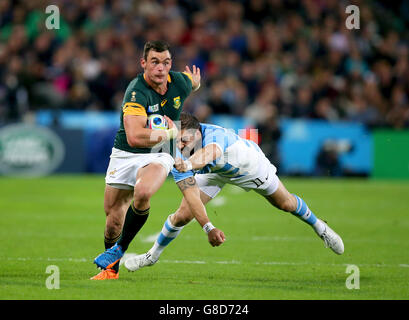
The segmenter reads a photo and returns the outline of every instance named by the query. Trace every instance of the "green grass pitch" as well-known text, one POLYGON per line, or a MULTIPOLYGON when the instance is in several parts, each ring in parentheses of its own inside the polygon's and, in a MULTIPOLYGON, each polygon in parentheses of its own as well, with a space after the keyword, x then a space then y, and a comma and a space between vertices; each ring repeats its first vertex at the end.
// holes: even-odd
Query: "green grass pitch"
MULTIPOLYGON (((105 222, 103 206, 104 177, 99 175, 89 176, 56 176, 32 179, 0 178, 0 222, 1 238, 0 299, 109 299, 200 300, 259 299, 263 300, 282 299, 409 299, 409 182, 397 181, 306 179, 282 178, 289 191, 303 197, 315 214, 328 222, 343 238, 346 252, 341 257, 326 248, 310 227, 291 215, 277 210, 254 192, 247 193, 236 187, 227 186, 213 203, 206 207, 212 223, 225 232, 227 240, 222 246, 214 248, 209 245, 206 236, 197 223, 193 222, 184 229, 178 238, 169 245, 156 265, 131 273, 122 268, 119 280, 101 281, 88 280, 99 271, 92 262, 95 256, 103 251, 103 233, 105 222), (359 267, 359 289, 348 289, 345 282, 351 274, 345 272, 349 263, 359 267), (46 279, 56 273, 45 273, 49 265, 57 265, 59 272, 59 289, 46 289, 46 279)), ((151 201, 151 217, 127 250, 131 253, 142 253, 149 249, 168 215, 178 208, 182 195, 172 180, 168 180, 151 201)))

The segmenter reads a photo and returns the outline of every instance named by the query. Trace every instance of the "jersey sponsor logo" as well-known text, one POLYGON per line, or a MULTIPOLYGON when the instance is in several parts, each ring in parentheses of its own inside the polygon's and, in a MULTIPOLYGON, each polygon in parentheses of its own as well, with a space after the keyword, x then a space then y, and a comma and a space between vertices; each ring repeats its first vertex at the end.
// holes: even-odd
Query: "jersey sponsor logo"
POLYGON ((159 104, 154 104, 156 105, 150 106, 148 108, 148 112, 153 113, 158 111, 159 109, 159 104))
POLYGON ((166 98, 165 100, 161 101, 161 107, 162 107, 166 104, 167 100, 166 98))
POLYGON ((174 101, 174 108, 177 109, 181 106, 181 103, 180 96, 178 96, 173 99, 174 101))
POLYGON ((136 93, 134 90, 131 94, 131 101, 134 102, 136 101, 136 93))
POLYGON ((60 166, 64 159, 65 153, 65 147, 60 137, 48 128, 22 124, 4 126, 0 131, 0 173, 5 175, 24 176, 39 176, 46 175, 51 173, 60 166))

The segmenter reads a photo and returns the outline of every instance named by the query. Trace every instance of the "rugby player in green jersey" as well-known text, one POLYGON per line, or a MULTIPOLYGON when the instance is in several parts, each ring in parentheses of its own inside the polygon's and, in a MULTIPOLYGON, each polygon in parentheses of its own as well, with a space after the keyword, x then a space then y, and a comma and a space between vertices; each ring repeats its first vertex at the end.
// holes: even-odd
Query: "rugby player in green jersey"
MULTIPOLYGON (((122 110, 119 129, 116 136, 105 180, 106 184, 104 199, 104 210, 106 214, 106 225, 104 234, 105 256, 116 250, 125 251, 132 240, 142 227, 148 218, 150 206, 150 199, 164 182, 174 164, 173 156, 165 152, 153 152, 152 148, 159 143, 172 140, 177 136, 178 130, 172 120, 178 120, 185 100, 191 92, 197 90, 200 86, 200 69, 193 66, 192 71, 187 65, 184 72, 178 72, 170 71, 172 64, 172 59, 168 44, 161 41, 153 41, 145 43, 143 57, 140 62, 144 72, 131 81, 126 90, 122 105, 122 110), (169 130, 158 130, 153 134, 152 130, 146 127, 147 117, 152 114, 160 114, 166 117, 169 124, 169 130)), ((119 259, 107 265, 99 255, 94 262, 104 270, 90 279, 97 280, 118 279, 119 259)), ((197 210, 206 210, 201 207, 197 210)))

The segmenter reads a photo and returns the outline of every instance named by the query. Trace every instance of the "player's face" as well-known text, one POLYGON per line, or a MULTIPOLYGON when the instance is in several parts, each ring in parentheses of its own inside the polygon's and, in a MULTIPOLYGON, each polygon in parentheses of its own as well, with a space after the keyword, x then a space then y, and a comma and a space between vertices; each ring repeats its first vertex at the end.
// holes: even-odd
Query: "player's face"
POLYGON ((167 50, 162 52, 158 52, 150 49, 147 56, 147 60, 141 58, 141 64, 144 70, 145 75, 149 80, 151 82, 156 85, 160 85, 167 82, 169 72, 171 68, 172 62, 170 52, 167 50))
POLYGON ((202 148, 202 146, 201 135, 200 130, 194 129, 184 129, 180 131, 180 138, 178 141, 178 147, 181 151, 182 153, 185 157, 189 157, 195 152, 202 148))

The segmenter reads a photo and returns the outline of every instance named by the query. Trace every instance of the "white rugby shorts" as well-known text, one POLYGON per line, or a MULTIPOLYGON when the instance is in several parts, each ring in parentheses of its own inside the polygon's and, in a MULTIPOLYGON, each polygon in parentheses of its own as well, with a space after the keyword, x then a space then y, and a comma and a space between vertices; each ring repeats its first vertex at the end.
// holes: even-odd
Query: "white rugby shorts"
POLYGON ((267 196, 273 194, 277 189, 279 185, 279 179, 276 173, 277 170, 275 166, 269 162, 266 157, 265 160, 259 163, 257 172, 251 175, 247 175, 243 177, 233 178, 224 177, 216 173, 198 174, 194 176, 201 191, 202 191, 210 197, 213 198, 221 191, 225 184, 230 184, 235 185, 247 191, 253 190, 262 195, 267 196))
POLYGON ((112 148, 110 159, 105 178, 106 184, 119 189, 133 189, 136 182, 137 173, 139 169, 151 163, 160 163, 166 170, 168 175, 174 164, 174 160, 168 153, 133 153, 117 149, 118 148, 112 148))

